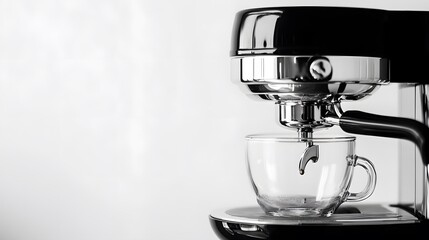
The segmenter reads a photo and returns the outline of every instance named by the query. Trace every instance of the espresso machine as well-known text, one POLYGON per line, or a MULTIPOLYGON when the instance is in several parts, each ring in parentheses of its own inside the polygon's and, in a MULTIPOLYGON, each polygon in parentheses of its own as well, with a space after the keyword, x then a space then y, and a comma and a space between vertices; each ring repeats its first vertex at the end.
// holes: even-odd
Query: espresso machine
MULTIPOLYGON (((259 99, 270 101, 277 105, 278 121, 287 129, 306 139, 310 139, 319 129, 340 128, 346 133, 403 139, 398 150, 400 175, 399 185, 400 201, 389 204, 363 204, 340 207, 331 217, 309 218, 290 218, 270 216, 257 207, 245 207, 214 211, 209 217, 212 227, 220 239, 288 239, 317 237, 342 238, 370 238, 405 237, 413 239, 421 238, 429 234, 429 126, 429 96, 429 76, 425 76, 429 67, 429 12, 336 7, 277 7, 242 10, 236 16, 232 34, 231 59, 232 80, 238 84, 245 93, 259 99), (401 117, 385 116, 354 110, 342 110, 341 101, 357 101, 375 93, 377 89, 389 84, 397 84, 400 92, 399 99, 386 99, 386 104, 400 104, 401 117)), ((316 146, 309 143, 305 153, 307 161, 317 159, 316 146)), ((306 162, 299 164, 305 167, 306 162)))

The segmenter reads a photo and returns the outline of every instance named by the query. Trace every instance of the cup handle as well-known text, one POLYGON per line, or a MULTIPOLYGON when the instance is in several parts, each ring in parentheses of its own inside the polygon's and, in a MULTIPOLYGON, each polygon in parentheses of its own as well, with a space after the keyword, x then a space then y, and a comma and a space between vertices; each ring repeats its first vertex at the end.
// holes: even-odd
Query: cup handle
POLYGON ((364 200, 371 196, 375 189, 375 187, 377 179, 377 175, 373 164, 370 160, 363 157, 357 156, 355 156, 354 166, 359 166, 365 169, 367 174, 368 174, 368 179, 367 183, 365 187, 361 192, 357 193, 349 193, 348 197, 347 197, 346 201, 351 202, 356 202, 364 200))

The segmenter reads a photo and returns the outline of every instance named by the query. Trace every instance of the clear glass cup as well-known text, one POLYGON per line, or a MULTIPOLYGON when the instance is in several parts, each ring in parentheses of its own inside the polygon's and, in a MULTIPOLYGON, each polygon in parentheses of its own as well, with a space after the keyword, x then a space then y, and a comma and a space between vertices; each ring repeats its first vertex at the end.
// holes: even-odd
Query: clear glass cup
POLYGON ((266 213, 276 216, 306 216, 310 217, 321 216, 329 217, 344 201, 361 201, 367 198, 373 193, 376 183, 376 174, 373 164, 368 159, 355 155, 355 137, 328 137, 307 139, 277 135, 251 135, 246 137, 247 143, 247 165, 250 178, 259 204, 266 213), (353 193, 349 192, 355 165, 359 166, 366 170, 368 178, 365 188, 360 193, 353 193), (305 173, 300 172, 300 158, 309 145, 309 139, 312 145, 317 145, 319 149, 317 162, 309 161, 305 167, 305 173))

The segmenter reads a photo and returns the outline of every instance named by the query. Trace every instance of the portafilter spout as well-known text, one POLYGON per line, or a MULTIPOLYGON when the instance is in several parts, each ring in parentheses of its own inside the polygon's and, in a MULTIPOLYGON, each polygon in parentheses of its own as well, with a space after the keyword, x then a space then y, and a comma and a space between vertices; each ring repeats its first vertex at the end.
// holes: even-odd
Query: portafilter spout
POLYGON ((299 173, 303 176, 305 172, 305 168, 307 164, 310 160, 314 162, 315 163, 318 161, 319 157, 319 146, 317 145, 308 145, 303 154, 301 155, 299 163, 299 173))
POLYGON ((306 142, 306 147, 299 160, 299 172, 302 176, 305 172, 305 169, 309 161, 317 162, 319 158, 319 146, 313 144, 312 138, 314 129, 326 128, 333 125, 325 122, 323 118, 329 107, 327 103, 321 103, 313 101, 307 102, 296 102, 282 101, 278 103, 279 107, 278 111, 280 124, 289 128, 297 129, 299 141, 306 142))
POLYGON ((301 156, 300 158, 299 165, 299 172, 302 176, 305 172, 305 168, 307 164, 309 161, 313 161, 315 163, 318 161, 319 157, 319 147, 318 145, 314 145, 312 139, 313 132, 311 131, 307 131, 303 129, 299 129, 298 133, 302 140, 303 140, 307 141, 306 145, 307 145, 305 150, 301 156))

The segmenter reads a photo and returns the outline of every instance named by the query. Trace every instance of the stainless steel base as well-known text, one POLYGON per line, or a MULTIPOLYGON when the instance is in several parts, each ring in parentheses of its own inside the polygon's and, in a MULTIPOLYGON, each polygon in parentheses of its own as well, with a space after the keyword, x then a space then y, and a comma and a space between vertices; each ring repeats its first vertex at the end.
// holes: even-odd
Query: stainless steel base
POLYGON ((355 205, 348 205, 344 204, 330 217, 279 217, 268 215, 262 211, 260 207, 256 206, 252 207, 244 207, 225 210, 214 211, 209 217, 225 222, 232 222, 240 224, 245 224, 247 229, 248 226, 253 224, 258 225, 312 225, 316 224, 327 225, 357 225, 374 224, 387 223, 391 224, 408 223, 414 223, 419 221, 418 218, 403 209, 386 205, 375 204, 355 205))
POLYGON ((214 212, 210 215, 210 222, 214 231, 220 239, 227 240, 259 240, 310 239, 318 238, 323 239, 327 238, 332 239, 367 239, 387 239, 394 238, 419 239, 426 234, 429 226, 428 221, 414 215, 407 206, 394 206, 374 204, 360 205, 352 205, 344 204, 330 217, 278 217, 267 215, 258 207, 245 207, 226 210, 221 210, 214 212))

